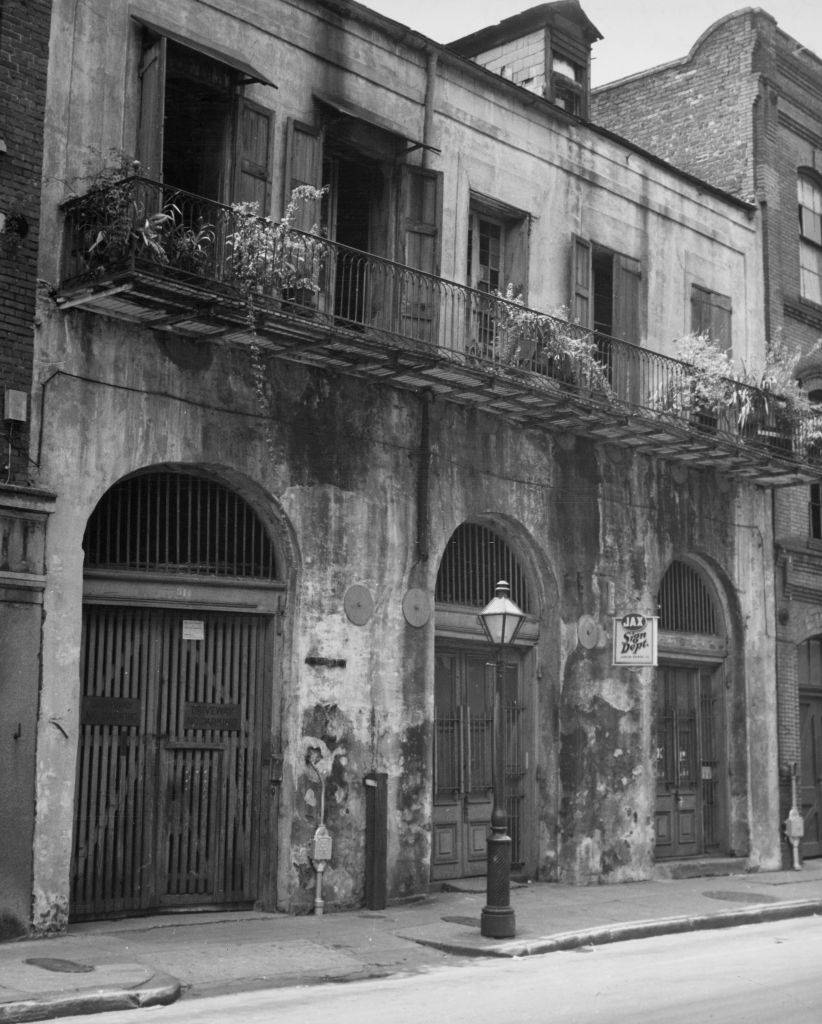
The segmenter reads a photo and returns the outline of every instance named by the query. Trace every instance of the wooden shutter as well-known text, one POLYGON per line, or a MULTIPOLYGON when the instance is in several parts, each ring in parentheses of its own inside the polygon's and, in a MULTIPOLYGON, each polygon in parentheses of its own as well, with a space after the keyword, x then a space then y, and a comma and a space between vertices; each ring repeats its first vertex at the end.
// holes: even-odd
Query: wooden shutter
POLYGON ((401 169, 400 206, 400 222, 401 232, 399 260, 408 266, 438 276, 440 264, 440 248, 439 239, 441 220, 442 194, 442 173, 404 165, 401 169))
POLYGON ((144 51, 139 71, 141 101, 137 145, 137 156, 141 164, 141 173, 146 177, 161 181, 163 169, 163 144, 166 70, 166 39, 161 37, 144 51))
POLYGON ((612 325, 613 337, 629 343, 625 346, 607 345, 608 356, 607 361, 610 383, 617 397, 632 404, 643 404, 642 383, 642 366, 637 346, 641 344, 641 265, 638 260, 619 254, 613 254, 613 320, 612 325))
POLYGON ((240 98, 238 107, 234 194, 237 202, 257 202, 261 215, 270 214, 270 174, 274 116, 272 112, 245 98, 240 98))
POLYGON ((613 269, 613 300, 614 304, 613 317, 613 335, 618 339, 636 344, 640 343, 641 332, 640 312, 641 265, 638 260, 618 254, 614 256, 613 269))
POLYGON ((574 235, 571 253, 571 318, 586 328, 592 328, 592 319, 591 284, 592 272, 591 265, 592 247, 590 242, 580 237, 574 235))
MULTIPOLYGON (((442 197, 442 173, 411 166, 402 166, 399 197, 400 207, 400 232, 398 261, 415 270, 434 277, 439 276, 440 260, 440 236, 442 197)), ((431 343, 436 341, 440 295, 437 282, 419 275, 409 274, 400 283, 399 296, 400 330, 411 337, 431 343)))
POLYGON ((712 338, 718 347, 730 354, 732 346, 731 314, 732 316, 731 298, 713 293, 711 333, 712 338))
POLYGON ((528 285, 528 251, 530 218, 506 221, 503 239, 503 260, 504 280, 500 291, 504 293, 509 283, 513 285, 514 296, 521 294, 527 305, 528 285))
MULTIPOLYGON (((289 118, 287 132, 287 166, 283 202, 284 208, 290 200, 293 189, 301 185, 309 185, 320 187, 322 182, 323 134, 320 130, 289 118)), ((307 231, 320 221, 319 203, 304 204, 297 214, 294 224, 296 228, 307 231)))

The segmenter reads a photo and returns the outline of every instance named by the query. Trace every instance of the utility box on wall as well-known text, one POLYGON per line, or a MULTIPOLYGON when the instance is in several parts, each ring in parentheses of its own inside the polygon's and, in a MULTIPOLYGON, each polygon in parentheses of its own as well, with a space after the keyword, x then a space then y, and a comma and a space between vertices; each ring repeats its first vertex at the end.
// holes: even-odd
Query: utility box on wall
POLYGON ((380 910, 386 907, 387 899, 387 773, 370 772, 365 775, 366 810, 365 879, 365 904, 367 909, 380 910))

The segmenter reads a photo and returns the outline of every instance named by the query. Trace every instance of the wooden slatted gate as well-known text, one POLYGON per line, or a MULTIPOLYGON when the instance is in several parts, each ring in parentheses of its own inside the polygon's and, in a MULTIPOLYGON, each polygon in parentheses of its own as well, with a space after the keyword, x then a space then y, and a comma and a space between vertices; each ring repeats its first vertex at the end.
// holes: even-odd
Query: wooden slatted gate
POLYGON ((255 899, 258 871, 263 723, 268 722, 270 616, 248 614, 86 604, 84 611, 82 658, 83 692, 75 824, 72 889, 72 919, 195 905, 248 905, 255 899))

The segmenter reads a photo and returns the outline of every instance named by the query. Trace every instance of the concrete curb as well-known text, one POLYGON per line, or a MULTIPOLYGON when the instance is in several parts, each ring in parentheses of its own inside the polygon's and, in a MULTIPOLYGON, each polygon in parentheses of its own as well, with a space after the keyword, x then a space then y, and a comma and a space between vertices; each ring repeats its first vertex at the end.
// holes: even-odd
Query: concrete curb
POLYGON ((764 904, 740 910, 732 910, 700 915, 687 915, 644 921, 622 923, 562 933, 535 940, 510 941, 481 946, 463 942, 413 936, 414 941, 452 954, 470 957, 492 957, 513 958, 543 954, 662 935, 733 927, 822 914, 822 899, 790 901, 778 904, 764 904))
POLYGON ((181 991, 180 981, 169 975, 157 973, 138 986, 127 988, 108 987, 82 990, 50 996, 20 1000, 0 1004, 0 1024, 46 1020, 67 1016, 97 1013, 106 1011, 135 1009, 157 1005, 166 1005, 178 999, 181 991))

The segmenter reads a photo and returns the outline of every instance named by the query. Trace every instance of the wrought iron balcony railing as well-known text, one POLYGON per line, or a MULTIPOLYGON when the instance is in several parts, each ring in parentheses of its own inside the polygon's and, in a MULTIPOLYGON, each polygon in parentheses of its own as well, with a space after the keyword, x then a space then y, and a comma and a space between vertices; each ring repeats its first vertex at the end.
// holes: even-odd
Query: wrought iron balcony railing
POLYGON ((131 288, 138 277, 146 304, 145 324, 157 327, 212 320, 215 333, 225 334, 245 317, 252 317, 261 335, 285 318, 301 324, 333 325, 340 333, 390 339, 394 353, 436 357, 446 384, 454 367, 474 368, 515 388, 518 381, 537 396, 560 393, 615 416, 641 417, 647 437, 653 437, 654 424, 685 428, 686 434, 666 435, 670 451, 678 436, 705 441, 712 437, 741 450, 800 466, 819 461, 815 440, 819 425, 799 422, 785 400, 730 379, 709 386, 697 369, 671 357, 591 331, 558 316, 533 310, 515 301, 449 281, 305 232, 289 229, 233 208, 137 176, 121 180, 66 203, 62 277, 59 300, 65 305, 93 304, 95 295, 131 288))

